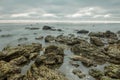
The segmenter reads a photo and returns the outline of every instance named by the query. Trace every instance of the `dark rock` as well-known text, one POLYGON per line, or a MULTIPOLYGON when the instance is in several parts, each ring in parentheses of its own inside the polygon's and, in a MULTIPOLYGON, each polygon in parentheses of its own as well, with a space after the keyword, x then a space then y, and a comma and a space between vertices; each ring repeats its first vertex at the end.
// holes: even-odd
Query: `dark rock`
POLYGON ((33 30, 37 30, 41 28, 33 27, 26 27, 25 29, 33 30))
POLYGON ((120 31, 116 32, 119 34, 120 34, 120 31))
POLYGON ((99 32, 95 33, 96 32, 92 32, 88 34, 90 35, 88 36, 93 37, 100 37, 104 38, 105 37, 103 32, 99 32))
POLYGON ((88 35, 90 36, 97 37, 105 38, 108 38, 117 39, 117 36, 114 32, 108 31, 104 32, 97 32, 99 33, 92 32, 88 35))
POLYGON ((1 32, 2 32, 1 28, 0 31, 1 32))
POLYGON ((84 78, 86 75, 82 73, 79 69, 74 69, 72 72, 80 78, 84 78))
POLYGON ((48 26, 43 26, 43 30, 52 30, 52 27, 48 26))
POLYGON ((4 37, 2 38, 8 37, 12 37, 14 35, 8 34, 4 34, 6 35, 1 35, 0 37, 4 37))
POLYGON ((104 46, 104 43, 99 39, 101 38, 94 37, 90 37, 90 42, 95 45, 98 46, 104 46))
POLYGON ((45 42, 51 42, 55 41, 55 37, 50 35, 49 35, 45 37, 45 42))
POLYGON ((80 30, 76 32, 79 34, 86 34, 90 32, 86 30, 85 30, 80 30))
POLYGON ((64 31, 61 29, 57 29, 57 31, 64 31))

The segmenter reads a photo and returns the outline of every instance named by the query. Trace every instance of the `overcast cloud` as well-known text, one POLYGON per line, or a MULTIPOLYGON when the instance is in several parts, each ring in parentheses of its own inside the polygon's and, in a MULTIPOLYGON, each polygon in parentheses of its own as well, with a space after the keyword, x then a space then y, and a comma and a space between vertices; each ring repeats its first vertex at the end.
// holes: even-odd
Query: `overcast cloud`
POLYGON ((28 20, 32 19, 39 20, 120 20, 120 0, 0 0, 0 20, 17 20, 22 19, 22 20, 26 19, 28 20))

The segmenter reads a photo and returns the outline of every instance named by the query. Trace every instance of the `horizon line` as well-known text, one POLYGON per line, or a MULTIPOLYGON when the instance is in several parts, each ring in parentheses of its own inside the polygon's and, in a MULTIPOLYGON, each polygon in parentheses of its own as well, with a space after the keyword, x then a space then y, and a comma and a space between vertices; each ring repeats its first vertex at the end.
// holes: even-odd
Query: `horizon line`
POLYGON ((103 20, 105 21, 97 20, 91 20, 93 21, 87 20, 83 20, 85 21, 81 20, 82 21, 78 20, 80 21, 76 20, 78 21, 74 20, 75 21, 71 20, 0 20, 0 23, 120 23, 120 21, 107 21, 103 20))

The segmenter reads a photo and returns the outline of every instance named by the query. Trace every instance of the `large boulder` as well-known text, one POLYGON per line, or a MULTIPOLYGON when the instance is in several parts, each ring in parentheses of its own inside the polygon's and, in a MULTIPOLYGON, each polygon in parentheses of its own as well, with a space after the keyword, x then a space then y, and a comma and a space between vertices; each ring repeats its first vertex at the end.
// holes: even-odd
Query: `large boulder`
POLYGON ((104 49, 106 50, 106 55, 110 57, 110 59, 108 61, 112 63, 119 64, 120 64, 120 44, 114 44, 110 45, 104 49))
POLYGON ((43 26, 43 28, 41 29, 46 30, 52 30, 52 27, 48 26, 43 26))
POLYGON ((9 47, 9 46, 4 48, 2 52, 0 52, 0 59, 7 61, 9 61, 13 59, 17 58, 23 55, 24 56, 27 58, 29 58, 29 57, 31 53, 36 53, 34 52, 39 53, 40 49, 41 51, 42 45, 38 43, 32 43, 34 44, 26 45, 20 45, 16 47, 9 47))
POLYGON ((95 49, 91 46, 92 45, 87 42, 88 41, 81 40, 79 44, 76 44, 72 46, 71 51, 75 54, 79 55, 80 53, 85 54, 87 54, 94 50, 95 49))
POLYGON ((94 37, 90 37, 90 42, 95 45, 98 46, 104 46, 104 43, 99 39, 101 38, 94 37))
POLYGON ((45 65, 49 67, 50 68, 54 68, 58 67, 63 63, 64 57, 64 52, 62 48, 52 45, 50 46, 48 46, 45 50, 44 55, 40 56, 37 57, 35 63, 38 65, 45 65))

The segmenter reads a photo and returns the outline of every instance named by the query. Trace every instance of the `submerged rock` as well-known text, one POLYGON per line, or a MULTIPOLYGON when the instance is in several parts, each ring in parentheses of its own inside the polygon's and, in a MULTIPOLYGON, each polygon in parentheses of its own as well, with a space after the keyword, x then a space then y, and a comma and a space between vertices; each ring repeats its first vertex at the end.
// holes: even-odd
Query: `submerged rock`
POLYGON ((2 38, 8 37, 12 37, 14 35, 10 34, 3 34, 5 35, 1 35, 0 37, 4 37, 2 38))
POLYGON ((95 45, 98 46, 104 46, 104 43, 99 39, 101 38, 94 37, 90 37, 90 42, 95 45))
POLYGON ((41 28, 33 27, 26 27, 25 29, 33 30, 37 30, 41 28))
POLYGON ((79 69, 74 69, 72 72, 80 78, 84 78, 86 75, 82 73, 79 69))

